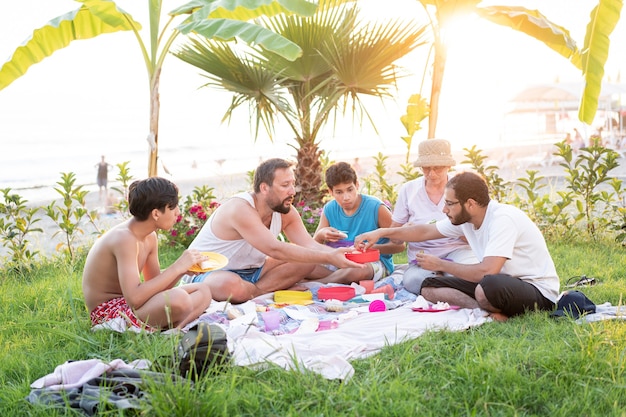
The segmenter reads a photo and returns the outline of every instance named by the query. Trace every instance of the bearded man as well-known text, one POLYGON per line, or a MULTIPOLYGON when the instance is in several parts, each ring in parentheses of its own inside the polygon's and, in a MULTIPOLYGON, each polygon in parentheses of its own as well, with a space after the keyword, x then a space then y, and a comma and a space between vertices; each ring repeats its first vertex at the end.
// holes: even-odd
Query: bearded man
POLYGON ((421 288, 421 295, 431 302, 441 301, 467 308, 481 308, 489 312, 492 318, 499 321, 534 310, 553 311, 559 290, 559 278, 542 233, 527 215, 516 207, 490 200, 488 187, 484 179, 475 173, 463 172, 452 177, 445 186, 443 213, 448 217, 435 223, 375 230, 355 237, 355 247, 367 248, 382 237, 409 242, 445 238, 465 238, 479 262, 471 264, 462 264, 423 253, 416 254, 416 262, 423 269, 443 272, 444 276, 425 278, 421 288))
POLYGON ((309 276, 318 264, 331 264, 339 268, 363 268, 361 264, 354 263, 345 257, 348 248, 333 249, 315 241, 307 231, 298 212, 292 205, 296 190, 293 164, 283 159, 275 158, 262 162, 255 171, 253 192, 239 193, 220 205, 207 221, 189 248, 219 253, 230 259, 224 269, 208 272, 194 277, 192 282, 204 281, 209 284, 214 300, 241 303, 263 294, 292 287, 309 276), (282 232, 290 243, 279 240, 278 236, 282 232))

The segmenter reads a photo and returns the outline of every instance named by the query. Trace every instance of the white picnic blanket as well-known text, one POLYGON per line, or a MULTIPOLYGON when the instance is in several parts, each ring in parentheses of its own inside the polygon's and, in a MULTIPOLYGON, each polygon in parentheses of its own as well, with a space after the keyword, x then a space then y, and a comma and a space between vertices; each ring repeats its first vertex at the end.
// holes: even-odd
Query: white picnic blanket
POLYGON ((594 322, 598 321, 619 319, 622 320, 626 320, 626 306, 623 305, 619 306, 614 306, 608 302, 604 302, 606 303, 596 305, 596 313, 591 314, 587 314, 576 320, 580 324, 583 322, 594 322))
POLYGON ((306 370, 318 373, 328 379, 337 379, 348 380, 355 372, 349 361, 364 358, 380 351, 383 347, 416 338, 427 331, 440 330, 457 331, 480 325, 490 320, 484 311, 479 309, 462 309, 433 313, 415 312, 407 305, 395 309, 383 312, 363 313, 340 323, 337 328, 310 333, 306 332, 289 334, 273 335, 262 331, 257 326, 230 325, 227 329, 229 347, 236 365, 245 366, 264 366, 271 363, 288 370, 306 370))
MULTIPOLYGON (((406 265, 397 266, 395 273, 378 282, 375 286, 390 285, 395 291, 394 301, 387 301, 389 308, 383 312, 369 312, 367 302, 359 306, 349 305, 343 312, 329 313, 320 302, 310 306, 289 306, 277 309, 281 312, 280 329, 266 332, 258 308, 271 304, 273 300, 273 292, 239 305, 232 305, 226 302, 212 302, 206 312, 197 320, 187 325, 184 332, 201 320, 223 326, 228 336, 228 346, 235 364, 241 366, 262 367, 274 364, 284 369, 316 372, 328 379, 347 380, 355 373, 350 361, 367 357, 380 351, 383 347, 417 338, 425 332, 441 330, 453 331, 466 330, 491 320, 482 309, 465 309, 436 312, 414 312, 410 306, 417 296, 403 289, 401 282, 406 265), (237 318, 227 318, 227 310, 235 307, 241 316, 237 318), (327 330, 318 330, 322 322, 327 325, 327 330)), ((121 332, 131 330, 121 318, 119 323, 112 321, 98 328, 121 332)), ((309 287, 315 296, 321 284, 312 282, 309 287)))

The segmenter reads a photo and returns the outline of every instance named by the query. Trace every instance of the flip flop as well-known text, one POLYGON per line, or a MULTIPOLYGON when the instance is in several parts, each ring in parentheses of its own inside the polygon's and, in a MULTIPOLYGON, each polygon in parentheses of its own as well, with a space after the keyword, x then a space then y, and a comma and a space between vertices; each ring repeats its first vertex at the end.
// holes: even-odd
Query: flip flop
POLYGON ((575 276, 568 279, 565 286, 567 288, 573 288, 583 286, 592 286, 596 284, 597 282, 596 278, 592 277, 588 277, 585 275, 581 275, 583 276, 575 276))

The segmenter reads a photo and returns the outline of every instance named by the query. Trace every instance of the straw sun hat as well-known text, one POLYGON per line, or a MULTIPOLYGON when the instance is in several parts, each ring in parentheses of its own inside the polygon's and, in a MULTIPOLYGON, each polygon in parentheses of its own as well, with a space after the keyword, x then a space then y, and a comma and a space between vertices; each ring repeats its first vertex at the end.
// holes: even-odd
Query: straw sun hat
POLYGON ((449 141, 442 139, 428 139, 420 142, 418 149, 418 157, 414 164, 417 167, 452 166, 457 165, 451 154, 451 147, 449 141))

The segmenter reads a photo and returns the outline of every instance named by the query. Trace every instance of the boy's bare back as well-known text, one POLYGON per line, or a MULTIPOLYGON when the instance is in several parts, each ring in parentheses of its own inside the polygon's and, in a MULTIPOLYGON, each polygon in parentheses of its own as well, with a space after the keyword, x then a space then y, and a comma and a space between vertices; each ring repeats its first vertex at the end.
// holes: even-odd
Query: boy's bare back
POLYGON ((157 241, 156 233, 151 233, 146 236, 137 236, 132 229, 132 220, 128 220, 114 227, 97 240, 89 252, 85 263, 82 286, 86 304, 89 311, 101 304, 115 298, 123 297, 122 283, 120 281, 120 274, 124 274, 125 286, 140 285, 140 275, 150 254, 154 251, 157 241), (131 267, 134 273, 131 273, 131 267))

